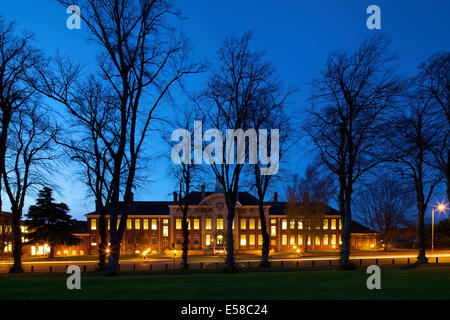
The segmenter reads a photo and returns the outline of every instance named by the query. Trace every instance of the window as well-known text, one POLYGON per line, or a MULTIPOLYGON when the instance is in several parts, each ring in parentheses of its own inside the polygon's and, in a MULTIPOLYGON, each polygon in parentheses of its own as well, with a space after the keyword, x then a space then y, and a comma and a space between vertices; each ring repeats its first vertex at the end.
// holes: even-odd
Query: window
POLYGON ((290 229, 295 229, 295 219, 291 219, 290 222, 290 229))
POLYGON ((296 236, 292 235, 290 237, 290 245, 295 245, 295 237, 296 236))
POLYGON ((276 219, 271 219, 271 224, 276 224, 276 219))
POLYGON ((181 245, 182 241, 181 243, 181 237, 176 237, 176 243, 177 245, 181 245))
POLYGON ((200 245, 200 240, 198 236, 197 236, 195 237, 194 238, 194 245, 196 246, 200 245))
POLYGON ((249 228, 250 230, 254 230, 255 228, 255 219, 249 219, 249 228))
POLYGON ((163 228, 163 236, 166 237, 167 237, 169 232, 168 231, 168 225, 164 225, 163 228))
POLYGON ((96 219, 91 219, 91 230, 96 230, 97 228, 96 223, 96 219))
POLYGON ((282 236, 282 245, 287 245, 287 236, 288 235, 284 234, 282 236))
POLYGON ((339 243, 341 246, 342 242, 342 238, 340 234, 339 236, 339 243))
POLYGON ((286 230, 287 228, 287 219, 282 219, 282 230, 286 230))
POLYGON ((328 245, 329 243, 328 239, 328 235, 324 235, 323 239, 323 243, 324 245, 328 245))
POLYGON ((315 238, 315 243, 316 245, 320 245, 321 241, 320 243, 320 238, 321 237, 317 236, 315 238))
POLYGON ((250 246, 254 246, 255 244, 255 236, 254 234, 250 234, 249 237, 249 244, 250 246))
POLYGON ((110 227, 110 219, 107 219, 107 228, 109 231, 110 227))
POLYGON ((276 246, 276 239, 272 239, 270 243, 272 247, 273 246, 276 246))
POLYGON ((258 229, 261 230, 261 221, 262 220, 258 219, 258 229))
POLYGON ((188 230, 192 229, 191 228, 190 219, 186 219, 187 223, 188 230))
POLYGON ((136 242, 135 240, 136 246, 139 246, 141 242, 139 237, 136 237, 136 242))
POLYGON ((263 245, 263 239, 262 235, 258 235, 258 245, 261 245, 259 246, 263 245))
POLYGON ((127 219, 127 229, 130 230, 132 229, 132 220, 131 219, 127 219))
POLYGON ((156 245, 156 238, 154 235, 152 238, 152 245, 156 245))
POLYGON ((328 229, 328 219, 324 219, 323 222, 323 228, 324 230, 328 229))
POLYGON ((242 246, 246 246, 246 235, 241 235, 240 241, 240 245, 242 246))
POLYGON ((246 228, 246 219, 241 218, 240 221, 240 226, 241 230, 245 230, 246 228))
POLYGON ((210 246, 211 244, 211 236, 208 234, 206 234, 205 239, 205 244, 206 246, 210 246))
POLYGON ((211 218, 207 218, 205 221, 205 229, 207 230, 211 230, 211 223, 212 219, 211 218))
POLYGON ((152 230, 157 230, 157 219, 152 219, 152 230))
POLYGON ((176 220, 176 229, 178 230, 182 229, 182 219, 178 218, 176 220))
POLYGON ((94 234, 94 236, 92 236, 91 240, 91 244, 92 246, 96 246, 97 244, 97 238, 94 234))
POLYGON ((194 219, 194 230, 199 230, 200 228, 200 220, 198 219, 194 219))
POLYGON ((331 243, 332 245, 336 245, 336 236, 334 233, 331 237, 331 243))
POLYGON ((303 222, 304 221, 300 220, 298 222, 298 229, 301 230, 303 229, 303 222))
POLYGON ((168 224, 168 219, 163 219, 163 224, 168 224))
POLYGON ((149 226, 149 222, 148 219, 143 219, 143 228, 144 230, 148 230, 149 226))
POLYGON ((222 230, 224 229, 223 224, 223 220, 222 218, 218 218, 217 221, 217 230, 222 230))
POLYGON ((297 238, 298 244, 299 245, 303 245, 303 236, 302 235, 298 235, 298 240, 297 238))
POLYGON ((336 219, 331 219, 331 229, 334 230, 336 229, 336 219))
POLYGON ((342 219, 339 219, 339 230, 343 229, 342 228, 342 219))
POLYGON ((143 244, 144 245, 148 246, 146 245, 150 244, 148 242, 148 237, 144 237, 143 244))
POLYGON ((271 236, 274 236, 272 237, 276 236, 276 226, 272 225, 271 228, 271 236))
POLYGON ((116 228, 118 229, 120 224, 120 220, 118 217, 117 222, 117 227, 116 228))
POLYGON ((310 236, 308 236, 307 245, 311 245, 311 240, 310 236))
POLYGON ((141 229, 140 224, 140 219, 135 219, 135 228, 136 230, 140 230, 141 229))

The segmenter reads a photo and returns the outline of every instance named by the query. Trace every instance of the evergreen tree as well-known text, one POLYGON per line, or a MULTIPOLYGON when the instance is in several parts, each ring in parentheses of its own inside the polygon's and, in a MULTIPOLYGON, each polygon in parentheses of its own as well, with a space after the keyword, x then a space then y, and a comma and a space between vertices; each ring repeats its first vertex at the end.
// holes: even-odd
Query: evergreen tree
POLYGON ((39 197, 36 201, 36 205, 30 206, 27 216, 28 220, 28 226, 30 231, 29 238, 31 243, 48 243, 50 247, 50 257, 54 257, 54 249, 56 245, 75 245, 81 240, 74 236, 73 236, 76 226, 75 222, 68 213, 69 209, 65 203, 54 203, 52 196, 52 189, 45 187, 39 193, 39 197))

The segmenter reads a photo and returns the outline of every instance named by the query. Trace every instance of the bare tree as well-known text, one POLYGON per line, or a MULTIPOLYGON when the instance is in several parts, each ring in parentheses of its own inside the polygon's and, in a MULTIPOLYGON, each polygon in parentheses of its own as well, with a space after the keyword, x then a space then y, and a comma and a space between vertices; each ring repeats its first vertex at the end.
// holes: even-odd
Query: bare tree
POLYGON ((388 133, 389 140, 392 147, 392 151, 396 153, 397 162, 401 165, 399 170, 402 175, 409 179, 414 188, 416 195, 416 204, 418 212, 417 229, 417 237, 419 244, 419 253, 417 259, 417 263, 426 263, 428 259, 426 257, 426 241, 424 217, 430 200, 436 185, 441 181, 442 177, 439 171, 434 167, 433 163, 434 157, 430 146, 436 145, 438 137, 438 133, 433 120, 434 116, 430 106, 431 100, 429 96, 421 96, 419 92, 415 91, 415 94, 408 97, 407 101, 409 108, 397 115, 392 122, 392 128, 388 133))
MULTIPOLYGON (((294 175, 293 184, 287 188, 288 199, 287 212, 290 219, 302 219, 302 235, 305 242, 304 249, 308 252, 308 240, 316 228, 321 223, 323 215, 327 213, 328 209, 328 204, 335 190, 334 182, 331 177, 325 175, 320 172, 320 168, 315 164, 307 166, 304 177, 298 179, 298 175, 294 175)), ((289 229, 290 232, 298 232, 290 228, 289 229)), ((313 251, 315 243, 313 240, 313 251)))
MULTIPOLYGON (((145 141, 157 107, 169 98, 171 90, 185 75, 199 72, 203 67, 188 61, 190 48, 186 39, 178 35, 170 23, 170 18, 180 17, 180 12, 174 9, 169 1, 161 0, 122 1, 84 0, 79 4, 83 9, 82 21, 87 26, 92 38, 99 46, 101 51, 98 60, 99 72, 115 95, 115 123, 111 125, 115 138, 113 142, 103 136, 103 131, 97 132, 108 150, 111 160, 112 173, 109 187, 111 194, 110 204, 107 208, 107 212, 110 217, 110 252, 106 275, 117 275, 121 242, 124 233, 135 180, 138 161, 142 156, 145 141), (119 212, 119 199, 121 191, 123 185, 124 203, 123 209, 119 212), (127 169, 126 174, 122 175, 124 165, 127 169), (117 226, 119 213, 121 216, 120 222, 117 226)), ((49 71, 37 71, 45 84, 37 88, 42 92, 62 103, 74 114, 72 84, 78 72, 66 64, 58 76, 49 77, 49 71)), ((65 6, 71 5, 69 1, 57 0, 65 6)))
POLYGON ((38 111, 41 105, 35 105, 29 110, 19 112, 17 122, 10 128, 11 132, 8 141, 5 164, 2 169, 3 173, 3 183, 11 205, 12 217, 13 247, 14 263, 11 269, 11 273, 16 273, 23 272, 21 259, 22 253, 22 243, 21 222, 24 204, 27 195, 34 186, 45 184, 45 171, 49 162, 55 159, 55 152, 53 145, 55 139, 58 132, 58 128, 48 120, 43 112, 38 111))
MULTIPOLYGON (((257 112, 258 99, 262 97, 263 92, 268 92, 273 84, 265 82, 273 71, 271 65, 263 62, 261 52, 253 51, 250 47, 251 33, 248 32, 241 37, 229 36, 225 39, 218 51, 218 58, 217 67, 212 73, 206 88, 202 95, 203 109, 208 121, 217 130, 227 132, 225 152, 215 151, 214 159, 205 159, 211 162, 211 167, 217 179, 223 190, 228 211, 227 216, 226 244, 227 248, 225 272, 235 272, 234 243, 232 227, 234 221, 238 190, 241 175, 244 169, 245 155, 236 161, 234 158, 235 152, 239 147, 234 142, 237 137, 238 144, 245 143, 246 130, 251 128, 252 124, 250 120, 251 112, 257 112), (238 136, 242 132, 243 142, 238 136)), ((219 148, 223 150, 222 141, 219 148)))
POLYGON ((414 203, 414 198, 410 188, 406 188, 400 178, 384 172, 382 176, 369 180, 367 184, 359 191, 356 197, 356 207, 363 219, 366 225, 381 235, 385 250, 388 250, 388 246, 391 246, 400 227, 405 226, 408 221, 408 214, 414 203))
POLYGON ((435 110, 437 118, 434 124, 441 128, 439 135, 440 139, 431 147, 437 164, 445 179, 447 191, 447 200, 450 201, 450 52, 438 52, 432 56, 426 61, 420 65, 420 72, 416 79, 422 95, 431 97, 431 101, 430 105, 435 110))
POLYGON ((311 140, 322 164, 335 175, 339 188, 338 196, 339 208, 343 221, 342 241, 340 267, 343 269, 352 267, 349 261, 350 251, 350 229, 352 217, 351 206, 354 186, 363 175, 385 160, 379 149, 382 145, 381 135, 388 120, 388 113, 395 103, 401 88, 400 83, 393 75, 390 65, 394 61, 394 57, 388 53, 389 42, 382 36, 376 36, 366 39, 353 54, 338 52, 330 55, 327 60, 326 67, 319 78, 313 81, 311 98, 312 106, 303 129, 311 140))
POLYGON ((73 117, 72 126, 65 139, 58 142, 63 145, 67 155, 80 169, 79 175, 81 179, 86 185, 90 194, 95 198, 96 210, 100 215, 99 222, 99 232, 100 236, 99 249, 99 257, 98 270, 106 270, 107 247, 108 243, 107 238, 107 231, 106 210, 110 203, 111 193, 112 158, 103 139, 108 139, 110 145, 114 145, 115 135, 107 133, 115 130, 109 126, 115 122, 114 103, 114 98, 100 82, 92 76, 88 80, 86 84, 80 86, 76 96, 79 98, 73 101, 72 107, 77 116, 73 117), (102 140, 100 137, 99 131, 103 136, 102 140))

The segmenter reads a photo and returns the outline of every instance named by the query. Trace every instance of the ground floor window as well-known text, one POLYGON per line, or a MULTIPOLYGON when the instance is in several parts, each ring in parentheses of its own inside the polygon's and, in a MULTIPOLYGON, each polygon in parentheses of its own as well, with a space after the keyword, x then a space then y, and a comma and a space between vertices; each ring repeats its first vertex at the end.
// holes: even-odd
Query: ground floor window
POLYGON ((256 235, 252 234, 250 235, 249 236, 249 245, 254 246, 255 244, 255 236, 256 235))
POLYGON ((240 241, 240 245, 242 246, 246 246, 246 235, 241 235, 240 241))

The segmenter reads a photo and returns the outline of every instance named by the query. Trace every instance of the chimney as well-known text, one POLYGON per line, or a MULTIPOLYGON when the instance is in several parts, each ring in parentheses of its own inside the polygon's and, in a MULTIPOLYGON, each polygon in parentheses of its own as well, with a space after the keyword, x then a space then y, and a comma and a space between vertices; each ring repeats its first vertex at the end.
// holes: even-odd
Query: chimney
POLYGON ((177 193, 175 190, 173 193, 173 202, 175 202, 176 204, 177 200, 177 193))
POLYGON ((202 201, 205 197, 205 185, 201 185, 201 199, 202 201))
POLYGON ((273 194, 273 200, 274 202, 278 202, 278 194, 279 193, 275 192, 273 194))

